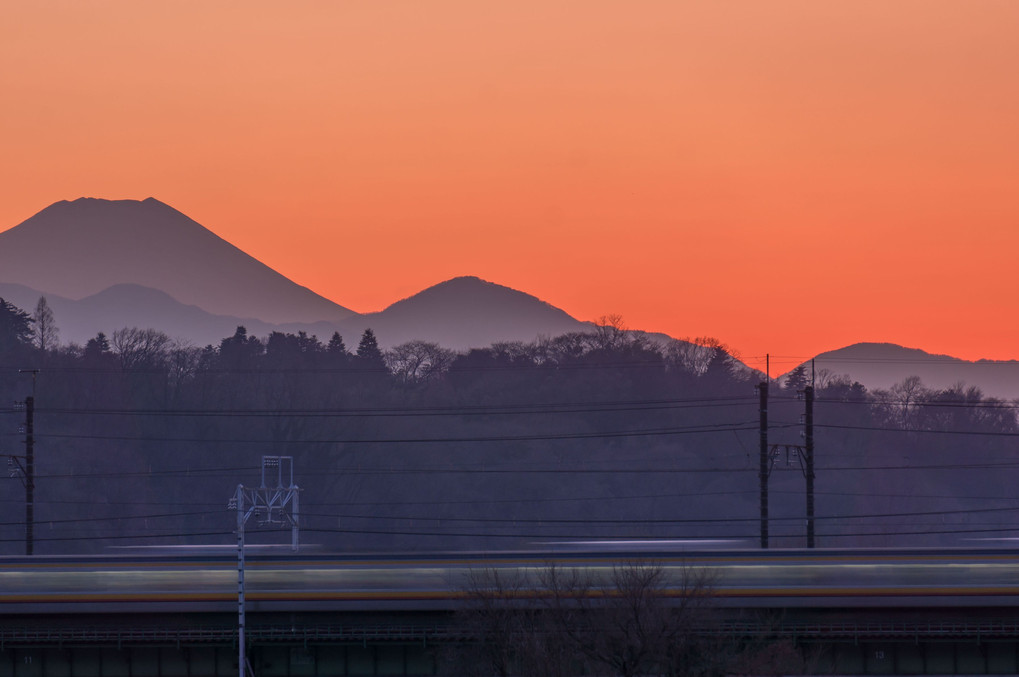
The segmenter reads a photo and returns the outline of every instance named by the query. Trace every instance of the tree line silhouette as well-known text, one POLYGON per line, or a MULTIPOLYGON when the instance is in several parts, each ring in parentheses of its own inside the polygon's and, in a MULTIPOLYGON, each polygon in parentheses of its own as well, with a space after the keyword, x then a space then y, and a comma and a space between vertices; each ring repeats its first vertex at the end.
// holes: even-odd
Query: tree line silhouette
MULTIPOLYGON (((229 543, 231 520, 224 505, 238 483, 256 484, 261 455, 293 455, 300 485, 304 539, 332 549, 515 547, 554 540, 630 538, 724 538, 753 547, 757 531, 758 401, 753 388, 764 376, 746 367, 716 340, 665 341, 626 328, 618 317, 604 318, 593 330, 456 352, 418 340, 383 350, 369 328, 351 351, 338 333, 325 342, 301 332, 250 336, 243 326, 217 344, 199 348, 152 329, 124 328, 92 337, 84 346, 60 344, 57 321, 42 298, 32 314, 0 299, 0 403, 36 396, 36 552, 92 551, 116 544, 229 543)), ((872 391, 846 377, 825 372, 815 375, 818 542, 830 546, 956 543, 975 534, 1008 536, 1016 503, 1010 496, 1016 473, 1011 450, 1018 432, 1014 404, 986 397, 975 387, 929 388, 913 377, 887 391, 872 391)), ((773 545, 803 545, 803 480, 787 451, 799 444, 801 404, 796 395, 812 381, 804 366, 772 385, 769 439, 787 452, 775 458, 770 481, 773 545)), ((24 525, 16 520, 21 487, 12 479, 0 496, 12 517, 0 524, 0 552, 18 553, 24 525)), ((0 407, 0 454, 21 454, 20 412, 0 407)), ((285 541, 268 530, 251 538, 285 541)))

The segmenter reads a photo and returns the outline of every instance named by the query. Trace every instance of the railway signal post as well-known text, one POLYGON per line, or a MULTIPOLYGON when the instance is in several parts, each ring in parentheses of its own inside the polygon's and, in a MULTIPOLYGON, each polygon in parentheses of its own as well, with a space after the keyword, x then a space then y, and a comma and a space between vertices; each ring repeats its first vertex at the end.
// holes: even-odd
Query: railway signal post
POLYGON ((245 641, 245 524, 253 514, 260 526, 290 526, 292 534, 291 549, 296 552, 299 546, 299 514, 298 505, 299 489, 293 481, 293 458, 284 456, 263 456, 261 485, 257 488, 245 488, 243 484, 238 484, 235 495, 230 501, 228 508, 237 510, 238 591, 238 663, 239 677, 244 677, 248 672, 245 641), (289 476, 284 484, 284 474, 289 476))

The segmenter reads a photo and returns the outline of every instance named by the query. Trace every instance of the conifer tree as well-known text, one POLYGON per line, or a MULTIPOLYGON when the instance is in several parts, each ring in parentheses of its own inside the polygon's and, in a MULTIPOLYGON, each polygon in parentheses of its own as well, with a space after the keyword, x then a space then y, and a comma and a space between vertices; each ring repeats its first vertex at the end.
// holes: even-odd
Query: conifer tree
POLYGON ((334 332, 326 348, 328 354, 337 357, 346 357, 348 354, 345 344, 342 337, 338 332, 334 332))
POLYGON ((28 314, 16 306, 0 298, 0 353, 9 352, 31 345, 33 336, 32 319, 28 314))
POLYGON ((385 364, 383 356, 374 333, 369 327, 364 332, 362 336, 356 352, 359 361, 365 366, 371 368, 384 368, 385 364))

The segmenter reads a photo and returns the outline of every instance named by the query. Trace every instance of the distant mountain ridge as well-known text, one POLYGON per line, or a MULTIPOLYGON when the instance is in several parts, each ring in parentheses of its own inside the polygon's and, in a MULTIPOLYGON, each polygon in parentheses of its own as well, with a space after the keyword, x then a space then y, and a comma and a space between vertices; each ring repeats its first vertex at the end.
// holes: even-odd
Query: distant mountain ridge
MULTIPOLYGON (((926 387, 941 389, 949 388, 959 383, 979 387, 984 395, 1009 400, 1019 399, 1019 361, 995 361, 989 360, 969 361, 945 355, 932 354, 922 350, 889 343, 858 343, 840 349, 824 352, 814 357, 814 368, 819 371, 824 369, 835 375, 847 374, 850 378, 864 384, 869 389, 887 389, 911 376, 919 376, 926 387)), ((809 360, 805 364, 809 370, 809 360)))
POLYGON ((327 342, 333 332, 339 332, 350 349, 354 348, 365 328, 371 327, 383 349, 415 339, 435 342, 447 348, 458 350, 487 346, 500 341, 531 341, 542 335, 553 336, 572 331, 584 331, 591 326, 529 295, 474 277, 462 277, 439 284, 376 313, 352 316, 341 322, 269 323, 257 318, 211 314, 197 306, 180 303, 162 291, 131 284, 120 284, 79 300, 69 299, 18 284, 0 283, 0 297, 31 313, 40 297, 45 296, 54 314, 61 342, 82 344, 101 331, 107 334, 124 327, 152 328, 198 345, 217 345, 222 339, 232 335, 238 326, 245 326, 249 335, 263 337, 274 331, 294 333, 303 331, 327 342), (510 312, 505 311, 504 302, 509 299, 510 312))
POLYGON ((394 345, 416 339, 434 342, 451 349, 485 347, 496 341, 532 341, 540 335, 551 336, 590 328, 590 324, 579 321, 565 312, 531 295, 472 276, 462 276, 439 283, 389 306, 382 311, 349 318, 339 325, 347 334, 358 335, 370 326, 378 337, 394 345))
POLYGON ((115 330, 126 327, 152 328, 196 345, 217 344, 222 338, 232 335, 238 326, 244 325, 253 335, 262 336, 276 330, 291 331, 307 330, 310 324, 276 325, 257 319, 211 314, 197 306, 181 304, 163 291, 132 284, 119 284, 79 300, 68 299, 58 295, 45 293, 22 285, 0 283, 0 297, 31 313, 41 296, 45 296, 54 314, 55 323, 60 331, 60 342, 83 344, 100 332, 110 335, 115 330))
MULTIPOLYGON (((55 203, 0 236, 0 296, 31 313, 40 296, 47 296, 63 341, 82 344, 101 330, 109 334, 123 327, 154 328, 197 345, 216 344, 243 324, 253 336, 267 336, 271 331, 304 332, 326 341, 337 330, 352 349, 366 327, 373 328, 383 349, 419 338, 458 351, 502 341, 532 341, 539 337, 589 330, 592 326, 529 294, 471 276, 457 277, 432 286, 376 313, 358 314, 290 281, 178 211, 152 198, 141 201, 85 198, 55 203)), ((890 344, 862 343, 817 355, 815 368, 848 375, 871 389, 886 388, 916 374, 931 388, 946 388, 960 382, 980 387, 987 396, 1019 400, 1019 362, 969 361, 890 344)))
POLYGON ((380 312, 360 315, 292 282, 181 213, 151 197, 143 201, 84 198, 56 203, 0 235, 0 296, 31 312, 40 296, 46 295, 64 341, 82 343, 96 334, 130 326, 153 328, 200 345, 217 343, 243 324, 251 335, 264 336, 273 331, 304 331, 326 340, 337 330, 353 346, 365 328, 372 327, 384 348, 415 339, 435 342, 452 349, 483 347, 499 341, 527 340, 585 329, 588 325, 530 295, 470 276, 451 279, 395 303, 380 312))
POLYGON ((15 227, 0 234, 0 281, 17 283, 69 299, 79 299, 99 293, 115 285, 127 283, 161 290, 183 304, 197 306, 210 313, 255 317, 271 323, 328 321, 337 322, 355 313, 287 279, 180 212, 153 198, 140 201, 83 198, 55 203, 15 227))

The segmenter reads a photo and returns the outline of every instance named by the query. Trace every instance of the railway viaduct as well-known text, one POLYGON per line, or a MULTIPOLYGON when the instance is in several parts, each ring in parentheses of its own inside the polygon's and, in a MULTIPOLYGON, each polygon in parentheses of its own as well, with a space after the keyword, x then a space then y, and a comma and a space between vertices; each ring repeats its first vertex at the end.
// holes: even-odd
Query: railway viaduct
MULTIPOLYGON (((713 569, 720 575, 712 594, 713 614, 695 632, 770 642, 783 640, 813 659, 811 672, 819 674, 1019 674, 1019 553, 1009 551, 772 553, 652 554, 653 559, 674 570, 691 566, 713 569)), ((0 677, 158 676, 163 677, 238 675, 237 568, 229 559, 101 558, 91 561, 37 558, 0 561, 0 677)), ((262 677, 332 675, 433 675, 442 673, 444 651, 470 639, 463 626, 463 589, 456 576, 478 565, 512 571, 543 566, 541 557, 513 555, 471 559, 414 557, 384 560, 329 557, 251 561, 246 619, 246 652, 254 673, 262 677)), ((557 565, 593 571, 610 571, 626 558, 599 553, 558 557, 557 565)))
MULTIPOLYGON (((718 623, 702 630, 772 640, 782 638, 792 641, 808 656, 814 657, 812 673, 821 674, 1019 674, 1019 622, 995 609, 956 608, 916 611, 881 609, 830 610, 822 609, 763 614, 732 613, 718 623)), ((22 677, 143 676, 178 677, 236 675, 236 618, 226 614, 137 614, 75 614, 41 617, 4 617, 0 631, 0 674, 22 677)), ((440 673, 443 649, 465 639, 451 613, 410 611, 402 613, 280 613, 251 615, 247 630, 249 657, 256 676, 369 675, 432 675, 440 673)))
MULTIPOLYGON (((1019 674, 1019 622, 998 608, 958 608, 913 610, 881 608, 772 610, 767 612, 726 609, 722 620, 701 631, 792 642, 813 659, 813 672, 820 674, 1019 674)), ((175 677, 237 675, 237 618, 224 613, 172 614, 129 613, 4 617, 0 629, 0 674, 22 677, 147 676, 175 677)), ((310 613, 250 614, 247 629, 248 655, 256 676, 370 675, 433 675, 440 672, 444 649, 465 639, 452 612, 408 610, 404 612, 310 613)))

